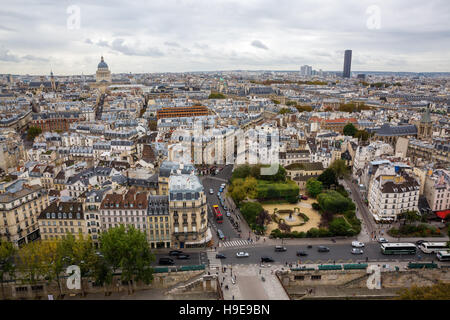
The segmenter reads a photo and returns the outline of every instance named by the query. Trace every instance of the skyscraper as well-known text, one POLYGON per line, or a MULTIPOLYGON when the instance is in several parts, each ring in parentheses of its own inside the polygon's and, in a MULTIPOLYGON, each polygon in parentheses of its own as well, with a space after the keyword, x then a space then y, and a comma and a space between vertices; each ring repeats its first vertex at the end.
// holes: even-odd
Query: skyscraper
POLYGON ((302 66, 301 67, 300 74, 303 76, 311 76, 312 74, 312 66, 304 65, 302 66))
POLYGON ((345 50, 344 62, 343 75, 344 78, 350 78, 351 68, 352 50, 345 50))

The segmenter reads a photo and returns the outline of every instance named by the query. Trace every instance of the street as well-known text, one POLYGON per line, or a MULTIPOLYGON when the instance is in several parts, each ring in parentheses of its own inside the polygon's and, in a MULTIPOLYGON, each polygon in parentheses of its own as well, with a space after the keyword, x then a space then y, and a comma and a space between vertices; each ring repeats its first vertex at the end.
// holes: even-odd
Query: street
POLYGON ((367 243, 363 249, 364 254, 351 254, 352 244, 323 244, 330 249, 330 252, 318 252, 318 245, 314 245, 308 249, 306 245, 284 245, 288 251, 282 252, 274 252, 274 246, 259 246, 236 248, 225 248, 218 250, 228 258, 222 260, 222 264, 251 264, 260 263, 261 257, 266 256, 273 258, 275 260, 274 264, 296 263, 300 260, 302 264, 309 263, 340 263, 365 262, 367 257, 369 261, 418 261, 420 255, 422 261, 437 261, 435 254, 425 254, 418 249, 416 255, 382 255, 380 248, 380 244, 376 243, 367 243), (237 258, 236 253, 240 251, 249 252, 249 257, 237 258), (299 257, 295 255, 297 251, 305 251, 309 255, 299 257))

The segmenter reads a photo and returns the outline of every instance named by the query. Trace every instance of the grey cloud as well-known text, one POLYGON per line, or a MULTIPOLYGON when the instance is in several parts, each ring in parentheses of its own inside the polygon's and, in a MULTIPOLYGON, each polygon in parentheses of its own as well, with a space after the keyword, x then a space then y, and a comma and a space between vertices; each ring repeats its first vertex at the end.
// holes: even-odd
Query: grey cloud
POLYGON ((0 61, 13 62, 19 62, 20 60, 21 59, 17 56, 9 53, 11 51, 5 48, 0 48, 0 61))
POLYGON ((48 62, 51 60, 47 58, 38 57, 33 55, 26 55, 22 57, 23 59, 31 61, 42 62, 48 62))
POLYGON ((263 49, 266 50, 270 49, 259 40, 255 40, 250 44, 253 46, 257 48, 263 49))
POLYGON ((96 44, 96 45, 104 47, 109 47, 109 43, 107 41, 99 40, 96 44))
POLYGON ((92 40, 88 38, 86 40, 85 38, 85 43, 89 44, 93 44, 92 40))
POLYGON ((118 38, 120 39, 115 39, 112 43, 110 47, 113 49, 126 55, 135 56, 142 56, 159 57, 164 55, 159 49, 155 48, 147 48, 142 50, 131 47, 125 44, 125 40, 118 38))
POLYGON ((163 43, 167 46, 174 47, 180 47, 180 45, 176 42, 171 42, 167 41, 163 43))

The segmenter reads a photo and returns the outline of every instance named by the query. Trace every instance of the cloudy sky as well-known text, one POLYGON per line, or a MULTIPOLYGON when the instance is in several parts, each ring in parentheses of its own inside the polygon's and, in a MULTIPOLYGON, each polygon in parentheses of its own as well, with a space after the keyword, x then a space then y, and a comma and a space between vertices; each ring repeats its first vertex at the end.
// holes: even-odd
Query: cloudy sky
POLYGON ((48 74, 51 68, 55 74, 94 74, 102 54, 113 73, 126 72, 174 72, 246 69, 297 70, 304 64, 312 65, 314 69, 342 71, 344 49, 353 49, 352 70, 450 72, 450 1, 446 0, 271 0, 163 0, 135 1, 131 0, 85 1, 68 0, 10 1, 3 0, 0 9, 0 73, 25 74, 48 74))

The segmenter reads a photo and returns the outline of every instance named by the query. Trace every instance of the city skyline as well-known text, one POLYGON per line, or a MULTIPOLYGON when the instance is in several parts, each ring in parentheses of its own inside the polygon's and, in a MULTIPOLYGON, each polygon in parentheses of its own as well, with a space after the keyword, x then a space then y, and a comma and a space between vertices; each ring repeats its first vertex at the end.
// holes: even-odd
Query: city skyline
POLYGON ((301 65, 311 65, 314 69, 331 70, 342 70, 342 59, 345 48, 350 48, 354 51, 352 64, 354 70, 409 72, 450 72, 450 62, 447 58, 450 54, 449 4, 442 1, 433 1, 429 3, 398 1, 394 3, 342 1, 338 4, 327 1, 318 5, 312 2, 293 3, 287 2, 254 1, 243 4, 231 1, 220 1, 215 3, 182 1, 165 3, 161 2, 106 5, 100 3, 92 4, 82 1, 75 4, 50 2, 41 4, 26 1, 27 11, 22 10, 25 3, 5 4, 0 12, 2 19, 0 26, 0 74, 47 74, 52 70, 57 75, 92 74, 102 54, 108 62, 112 73, 188 72, 222 70, 298 70, 301 65))

